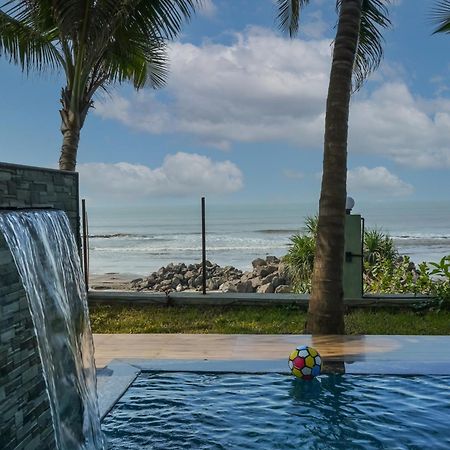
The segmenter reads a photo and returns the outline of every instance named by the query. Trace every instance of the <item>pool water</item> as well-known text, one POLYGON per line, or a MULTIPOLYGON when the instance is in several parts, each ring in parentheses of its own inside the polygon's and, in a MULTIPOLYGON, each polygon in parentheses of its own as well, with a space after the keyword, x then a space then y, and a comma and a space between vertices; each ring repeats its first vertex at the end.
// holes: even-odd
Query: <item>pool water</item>
POLYGON ((450 376, 424 376, 408 377, 340 375, 324 375, 310 382, 301 381, 289 376, 277 374, 258 375, 174 373, 144 373, 139 376, 103 422, 102 428, 112 449, 188 449, 192 450, 229 449, 346 449, 450 449, 450 376))

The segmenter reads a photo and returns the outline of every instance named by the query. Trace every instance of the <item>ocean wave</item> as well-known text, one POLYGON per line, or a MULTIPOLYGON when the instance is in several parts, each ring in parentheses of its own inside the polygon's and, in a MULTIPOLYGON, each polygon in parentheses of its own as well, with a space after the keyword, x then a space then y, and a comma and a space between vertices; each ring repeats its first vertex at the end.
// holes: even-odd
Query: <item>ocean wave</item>
MULTIPOLYGON (((185 247, 160 247, 144 246, 129 248, 131 247, 105 247, 91 246, 90 251, 109 253, 130 253, 165 254, 167 254, 197 252, 201 252, 201 246, 185 247)), ((207 246, 207 252, 234 252, 243 250, 250 251, 264 251, 280 249, 286 250, 288 244, 281 244, 277 245, 261 245, 257 246, 253 245, 241 246, 207 246)))
POLYGON ((293 234, 298 233, 302 230, 296 229, 259 229, 254 231, 255 233, 270 234, 282 234, 280 235, 289 234, 293 234))
POLYGON ((400 235, 391 235, 391 237, 395 240, 450 240, 450 235, 432 234, 402 234, 400 235))

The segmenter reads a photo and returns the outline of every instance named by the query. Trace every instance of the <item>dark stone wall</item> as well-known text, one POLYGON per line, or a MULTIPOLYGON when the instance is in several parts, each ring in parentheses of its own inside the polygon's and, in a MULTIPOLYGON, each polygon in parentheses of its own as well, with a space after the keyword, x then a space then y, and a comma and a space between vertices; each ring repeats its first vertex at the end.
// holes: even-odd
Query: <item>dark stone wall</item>
MULTIPOLYGON (((48 395, 46 389, 38 347, 27 299, 15 263, 3 236, 0 234, 0 450, 19 449, 27 450, 56 448, 48 395)), ((80 240, 78 174, 55 170, 0 163, 0 208, 55 208, 67 212, 80 249, 80 240)))
POLYGON ((79 208, 79 196, 78 173, 4 163, 0 163, 0 208, 55 208, 65 211, 69 218, 74 232, 79 249, 81 248, 79 208))
POLYGON ((0 415, 0 449, 4 450, 15 449, 52 449, 56 447, 49 402, 42 371, 42 367, 32 320, 25 291, 11 253, 2 235, 0 235, 0 415))

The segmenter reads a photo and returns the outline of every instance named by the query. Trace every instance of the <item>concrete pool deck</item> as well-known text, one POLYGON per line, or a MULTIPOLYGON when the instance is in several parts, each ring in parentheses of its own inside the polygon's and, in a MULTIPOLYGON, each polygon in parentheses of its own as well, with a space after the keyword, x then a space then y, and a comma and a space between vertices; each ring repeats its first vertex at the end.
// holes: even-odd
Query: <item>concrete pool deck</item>
POLYGON ((310 345, 317 349, 328 366, 325 371, 344 371, 348 374, 409 375, 450 375, 450 336, 400 336, 378 335, 342 336, 278 335, 234 335, 212 334, 94 334, 95 356, 98 373, 98 385, 100 412, 103 418, 141 371, 266 373, 289 373, 287 362, 288 355, 297 345, 310 345))

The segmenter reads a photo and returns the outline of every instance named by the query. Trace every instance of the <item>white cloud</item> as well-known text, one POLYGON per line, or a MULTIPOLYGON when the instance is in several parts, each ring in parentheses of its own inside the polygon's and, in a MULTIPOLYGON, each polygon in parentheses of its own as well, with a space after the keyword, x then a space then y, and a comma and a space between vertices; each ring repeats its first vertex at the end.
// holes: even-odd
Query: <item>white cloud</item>
POLYGON ((80 174, 81 185, 89 197, 102 197, 138 200, 147 197, 155 196, 162 197, 176 197, 206 194, 223 194, 237 191, 243 187, 243 176, 239 168, 231 161, 215 162, 209 158, 201 155, 179 152, 175 154, 166 156, 161 167, 153 169, 147 166, 123 162, 117 163, 93 163, 79 164, 77 168, 80 174))
POLYGON ((439 101, 426 100, 414 97, 404 83, 394 83, 385 83, 370 96, 365 99, 355 101, 351 107, 349 141, 351 150, 357 152, 384 155, 403 165, 423 168, 428 167, 450 167, 450 101, 443 100, 439 101))
MULTIPOLYGON (((117 95, 103 103, 96 104, 96 113, 103 117, 117 120, 133 128, 156 134, 167 133, 179 133, 191 136, 205 146, 227 149, 235 142, 275 142, 293 144, 299 148, 323 151, 324 116, 331 57, 330 39, 300 40, 283 39, 269 30, 254 27, 236 35, 233 43, 229 45, 206 42, 201 45, 175 43, 170 50, 171 74, 163 100, 159 93, 145 90, 125 98, 117 95)), ((450 101, 444 98, 424 99, 414 95, 403 80, 406 76, 398 66, 388 63, 376 75, 376 83, 372 83, 372 90, 366 89, 352 98, 350 117, 349 152, 386 156, 400 164, 423 168, 450 167, 450 101)))
POLYGON ((347 183, 349 193, 355 195, 359 193, 367 193, 372 194, 375 196, 387 195, 397 197, 406 196, 412 194, 414 190, 413 186, 405 182, 386 168, 381 166, 372 168, 362 166, 348 171, 348 178, 347 183))
POLYGON ((193 135, 203 143, 226 149, 233 141, 248 142, 272 141, 281 139, 314 147, 323 134, 324 108, 331 51, 329 40, 302 41, 285 39, 277 36, 269 30, 253 27, 243 33, 236 34, 234 43, 230 45, 207 43, 200 46, 176 43, 170 48, 171 74, 166 91, 169 101, 160 101, 157 93, 147 90, 134 94, 128 99, 118 96, 96 105, 96 113, 103 117, 116 119, 134 128, 152 133, 170 133, 175 132, 193 135))

